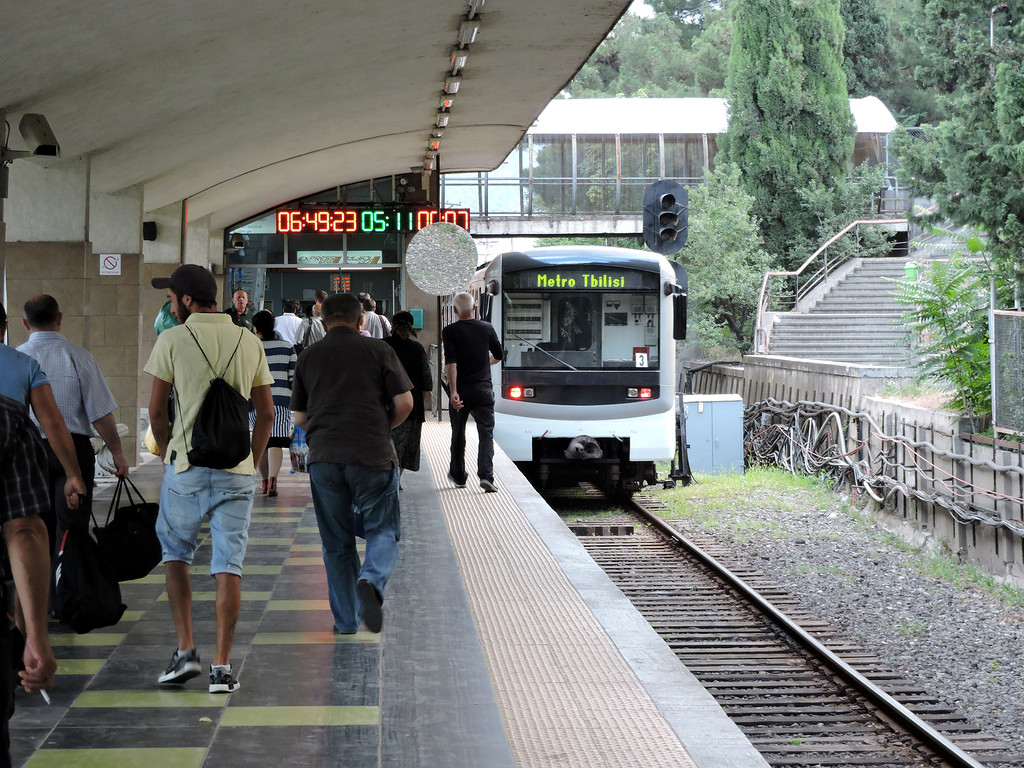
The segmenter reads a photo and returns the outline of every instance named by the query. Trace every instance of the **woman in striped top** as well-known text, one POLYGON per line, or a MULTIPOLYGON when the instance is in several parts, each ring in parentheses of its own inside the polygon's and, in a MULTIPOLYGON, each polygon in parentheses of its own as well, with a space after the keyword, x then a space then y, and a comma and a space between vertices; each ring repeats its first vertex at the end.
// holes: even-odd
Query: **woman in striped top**
MULTIPOLYGON (((294 346, 280 337, 274 330, 274 314, 267 309, 257 313, 252 319, 254 332, 262 340, 270 370, 274 378, 272 393, 274 405, 274 421, 270 439, 259 466, 262 479, 260 492, 272 497, 277 497, 277 477, 281 468, 283 455, 282 449, 290 445, 292 427, 290 405, 292 383, 297 356, 294 346)), ((250 407, 250 429, 254 425, 255 411, 250 407)))

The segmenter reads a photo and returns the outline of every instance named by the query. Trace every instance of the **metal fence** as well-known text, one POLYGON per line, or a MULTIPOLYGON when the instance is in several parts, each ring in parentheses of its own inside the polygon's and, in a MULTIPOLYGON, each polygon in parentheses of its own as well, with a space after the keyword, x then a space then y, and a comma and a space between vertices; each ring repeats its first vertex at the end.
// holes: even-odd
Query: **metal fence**
POLYGON ((991 358, 992 362, 993 418, 995 433, 1024 435, 1024 312, 1017 311, 993 310, 992 315, 992 327, 990 335, 992 342, 991 358))
POLYGON ((1024 452, 1019 444, 996 440, 965 439, 882 414, 879 418, 833 404, 807 401, 790 402, 768 399, 747 405, 743 416, 746 462, 773 463, 795 472, 830 475, 837 484, 871 497, 877 504, 946 540, 951 550, 960 552, 966 559, 985 564, 992 572, 1021 579, 1024 573, 1024 452))

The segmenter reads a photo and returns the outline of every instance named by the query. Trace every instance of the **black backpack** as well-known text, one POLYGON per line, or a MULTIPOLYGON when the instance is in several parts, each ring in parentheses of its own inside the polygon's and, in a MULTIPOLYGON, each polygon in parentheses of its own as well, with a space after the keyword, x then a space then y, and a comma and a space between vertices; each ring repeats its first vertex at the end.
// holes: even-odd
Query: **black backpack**
POLYGON ((248 400, 230 385, 223 377, 235 355, 246 331, 242 329, 236 346, 222 373, 218 375, 191 330, 186 328, 192 336, 215 377, 200 406, 192 431, 191 448, 186 455, 191 465, 216 469, 227 469, 235 467, 249 455, 250 449, 249 414, 248 400))

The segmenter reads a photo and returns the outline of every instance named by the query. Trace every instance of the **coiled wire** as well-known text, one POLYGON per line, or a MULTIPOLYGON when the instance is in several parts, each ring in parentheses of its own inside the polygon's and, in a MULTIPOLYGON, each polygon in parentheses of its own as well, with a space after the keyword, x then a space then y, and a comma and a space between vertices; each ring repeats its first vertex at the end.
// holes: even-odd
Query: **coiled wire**
POLYGON ((769 399, 746 406, 744 410, 744 452, 748 464, 765 463, 778 465, 794 473, 830 476, 836 487, 850 486, 860 488, 880 505, 890 504, 899 495, 947 510, 954 519, 963 524, 979 524, 1007 530, 1024 537, 1024 521, 1005 517, 985 503, 1012 503, 1014 509, 1024 509, 1024 498, 1001 493, 958 477, 936 462, 941 458, 948 460, 950 466, 967 465, 992 471, 993 480, 1002 475, 1012 475, 1021 488, 1024 469, 1018 466, 998 464, 941 449, 931 443, 887 434, 869 414, 826 403, 810 401, 791 402, 769 399), (914 480, 913 486, 898 478, 902 476, 914 480), (901 449, 906 461, 896 459, 901 449))

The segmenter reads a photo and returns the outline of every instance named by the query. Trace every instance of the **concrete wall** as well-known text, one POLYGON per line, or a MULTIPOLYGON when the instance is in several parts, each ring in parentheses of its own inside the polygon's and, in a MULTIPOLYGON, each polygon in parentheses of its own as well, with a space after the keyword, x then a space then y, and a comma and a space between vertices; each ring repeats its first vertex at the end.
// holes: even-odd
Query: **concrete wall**
MULTIPOLYGON (((693 392, 711 394, 740 394, 745 403, 769 399, 792 402, 799 400, 825 402, 852 408, 859 405, 863 397, 875 395, 891 383, 911 376, 913 372, 903 369, 865 366, 774 356, 745 355, 742 365, 720 364, 693 376, 693 392)), ((693 362, 684 362, 681 367, 695 367, 693 362)))

